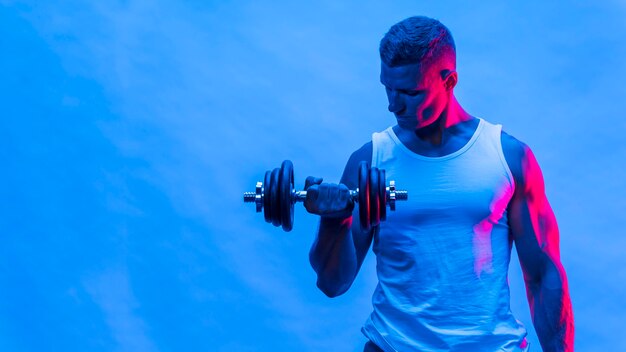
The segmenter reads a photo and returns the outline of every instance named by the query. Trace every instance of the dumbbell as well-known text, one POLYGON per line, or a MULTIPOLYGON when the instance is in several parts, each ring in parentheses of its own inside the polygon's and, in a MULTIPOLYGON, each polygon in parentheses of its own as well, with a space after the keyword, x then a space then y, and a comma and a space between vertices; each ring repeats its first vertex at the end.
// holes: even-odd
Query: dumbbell
MULTIPOLYGON (((294 187, 294 173, 292 161, 284 160, 280 167, 265 173, 264 181, 256 182, 255 192, 244 192, 244 203, 255 203, 257 212, 264 211, 265 222, 271 223, 275 226, 282 226, 284 231, 291 231, 294 221, 294 203, 303 202, 306 198, 307 191, 296 191, 294 187)), ((408 192, 403 190, 396 190, 394 180, 390 181, 387 187, 385 181, 385 170, 374 167, 370 168, 368 163, 364 161, 359 164, 358 175, 358 189, 349 191, 353 201, 358 202, 360 227, 365 231, 378 225, 386 219, 387 205, 393 212, 395 209, 395 201, 408 200, 408 192)))

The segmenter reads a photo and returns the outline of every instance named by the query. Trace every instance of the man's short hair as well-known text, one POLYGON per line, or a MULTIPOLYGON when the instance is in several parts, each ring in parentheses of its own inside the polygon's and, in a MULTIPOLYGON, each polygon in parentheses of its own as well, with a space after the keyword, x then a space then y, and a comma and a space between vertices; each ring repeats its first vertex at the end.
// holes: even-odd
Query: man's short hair
POLYGON ((379 50, 381 59, 387 66, 392 67, 419 63, 427 65, 447 55, 451 54, 454 61, 456 51, 454 41, 450 31, 438 20, 423 16, 415 16, 406 19, 393 25, 381 40, 379 50))

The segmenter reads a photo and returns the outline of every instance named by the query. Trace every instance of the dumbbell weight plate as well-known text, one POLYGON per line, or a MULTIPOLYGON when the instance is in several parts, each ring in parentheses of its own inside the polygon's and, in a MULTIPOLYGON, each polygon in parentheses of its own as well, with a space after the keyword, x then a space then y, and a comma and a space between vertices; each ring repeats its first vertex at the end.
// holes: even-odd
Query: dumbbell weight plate
POLYGON ((272 224, 275 226, 281 226, 280 203, 280 197, 279 195, 280 191, 279 182, 279 176, 280 172, 279 168, 275 168, 272 172, 271 177, 270 198, 271 216, 272 224))
POLYGON ((279 178, 280 198, 280 214, 283 230, 288 232, 292 230, 294 217, 294 203, 292 200, 292 193, 294 189, 294 176, 293 165, 291 161, 285 160, 281 165, 279 178))
POLYGON ((386 219, 386 177, 385 170, 383 169, 379 169, 379 191, 378 189, 379 195, 379 203, 380 221, 385 221, 386 219))
POLYGON ((371 227, 375 227, 379 225, 380 221, 379 204, 380 206, 379 197, 379 177, 378 168, 372 167, 369 173, 369 191, 369 213, 370 223, 371 227))
POLYGON ((271 213, 270 198, 271 176, 271 171, 267 170, 265 174, 263 186, 263 200, 264 214, 264 218, 266 222, 271 223, 272 221, 271 213))
POLYGON ((369 191, 370 193, 369 184, 369 170, 368 172, 369 167, 367 162, 363 161, 359 164, 358 179, 358 201, 360 225, 363 231, 367 231, 370 229, 369 204, 369 191))

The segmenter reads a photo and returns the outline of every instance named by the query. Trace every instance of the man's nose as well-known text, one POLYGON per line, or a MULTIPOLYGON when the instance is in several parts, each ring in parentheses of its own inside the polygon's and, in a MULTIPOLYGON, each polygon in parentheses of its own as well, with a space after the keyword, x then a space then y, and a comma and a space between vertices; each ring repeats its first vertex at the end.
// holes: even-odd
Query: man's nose
POLYGON ((389 103, 388 110, 393 113, 397 113, 403 110, 405 107, 404 101, 401 98, 397 91, 392 91, 390 92, 389 93, 389 103))

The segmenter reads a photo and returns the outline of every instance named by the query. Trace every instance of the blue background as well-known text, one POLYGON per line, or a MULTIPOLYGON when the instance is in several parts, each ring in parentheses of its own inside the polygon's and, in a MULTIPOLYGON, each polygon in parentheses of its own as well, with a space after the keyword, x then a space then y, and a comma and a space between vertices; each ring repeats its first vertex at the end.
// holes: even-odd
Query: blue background
MULTIPOLYGON (((378 41, 392 24, 416 13, 438 18, 450 28, 457 42, 459 81, 455 94, 470 113, 504 125, 505 130, 531 146, 543 169, 549 197, 560 225, 562 260, 567 271, 576 321, 576 344, 579 351, 626 351, 626 312, 625 161, 626 2, 622 1, 483 2, 369 1, 221 1, 0 1, 0 307, 0 351, 360 351, 365 340, 359 330, 371 310, 370 299, 376 280, 371 252, 350 292, 331 300, 318 291, 307 257, 318 220, 298 206, 294 231, 287 233, 266 224, 251 206, 241 203, 241 194, 284 159, 294 160, 298 188, 309 174, 337 182, 349 155, 376 132, 394 123, 379 79, 378 41)), ((512 310, 528 329, 532 351, 540 350, 530 318, 517 256, 513 253, 510 276, 512 310)))

